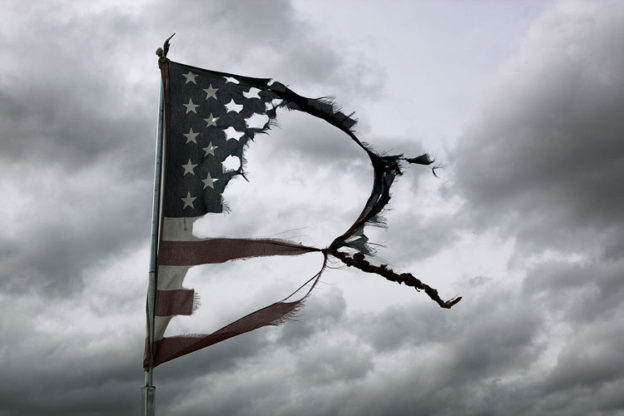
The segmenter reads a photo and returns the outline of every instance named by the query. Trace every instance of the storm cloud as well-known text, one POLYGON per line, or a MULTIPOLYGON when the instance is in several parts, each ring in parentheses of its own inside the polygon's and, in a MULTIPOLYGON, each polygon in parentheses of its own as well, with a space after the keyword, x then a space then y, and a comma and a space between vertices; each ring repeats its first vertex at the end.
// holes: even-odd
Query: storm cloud
MULTIPOLYGON (((465 296, 451 311, 440 309, 421 293, 333 263, 297 318, 277 328, 264 328, 167 363, 155 370, 158 414, 227 415, 612 415, 624 414, 623 314, 624 272, 624 195, 617 181, 624 175, 624 51, 624 5, 615 1, 582 1, 460 4, 454 2, 377 4, 282 1, 93 3, 29 3, 5 1, 1 18, 0 121, 0 189, 2 193, 0 245, 0 329, 0 415, 97 415, 138 414, 142 371, 144 314, 159 78, 154 50, 175 31, 170 59, 201 67, 280 80, 304 96, 334 95, 345 112, 357 111, 359 135, 377 150, 415 155, 429 150, 437 160, 439 180, 426 169, 409 169, 397 180, 387 216, 388 230, 371 230, 372 241, 379 243, 377 260, 413 273, 441 291, 442 297, 465 296)), ((250 183, 235 180, 224 196, 232 211, 219 222, 209 218, 197 225, 197 235, 282 236, 321 246, 352 223, 367 198, 373 176, 367 159, 339 131, 295 113, 281 112, 271 134, 258 136, 246 152, 250 183)), ((199 268, 188 277, 203 299, 196 316, 175 318, 174 330, 207 332, 251 308, 281 298, 316 271, 318 258, 296 260, 258 260, 199 268)))

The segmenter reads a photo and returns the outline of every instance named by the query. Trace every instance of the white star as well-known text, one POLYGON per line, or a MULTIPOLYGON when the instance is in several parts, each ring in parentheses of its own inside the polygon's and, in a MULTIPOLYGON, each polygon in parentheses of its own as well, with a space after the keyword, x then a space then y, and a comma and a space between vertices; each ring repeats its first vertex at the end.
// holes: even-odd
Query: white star
POLYGON ((200 105, 193 104, 192 99, 189 99, 189 103, 188 104, 184 104, 182 105, 186 107, 186 113, 192 112, 197 114, 196 108, 200 105))
POLYGON ((258 93, 261 91, 259 89, 255 87, 252 87, 248 90, 250 91, 243 92, 243 96, 246 98, 261 98, 258 93))
POLYGON ((187 140, 185 144, 192 142, 197 144, 197 142, 196 140, 199 133, 195 133, 191 127, 189 131, 187 134, 184 134, 187 140))
POLYGON ((224 76, 226 83, 230 83, 239 84, 239 82, 236 78, 227 76, 224 76))
POLYGON ((206 178, 201 181, 205 184, 204 185, 203 189, 205 189, 208 187, 209 187, 214 190, 214 186, 213 185, 216 180, 212 178, 209 172, 208 172, 206 178))
POLYGON ((192 197, 190 193, 191 192, 187 192, 187 196, 185 198, 181 198, 184 203, 183 209, 189 207, 193 209, 194 209, 194 200, 198 198, 194 197, 192 197))
POLYGON ((208 146, 203 148, 204 152, 205 152, 204 157, 208 156, 209 154, 215 156, 214 151, 219 147, 211 145, 213 144, 212 143, 211 141, 208 146))
POLYGON ((243 105, 236 104, 233 99, 230 102, 224 106, 227 108, 228 112, 232 111, 238 113, 243 109, 243 105))
POLYGON ((210 84, 208 88, 209 89, 203 89, 203 91, 207 94, 206 99, 207 101, 210 97, 211 98, 217 99, 216 94, 216 93, 218 90, 217 88, 213 88, 211 84, 210 84))
POLYGON ((199 75, 197 74, 195 74, 190 71, 186 74, 182 74, 184 75, 182 76, 186 78, 185 84, 191 82, 197 85, 195 78, 199 75))
POLYGON ((216 121, 220 118, 216 117, 213 117, 212 113, 210 113, 208 118, 203 119, 207 122, 207 123, 206 127, 213 126, 217 126, 216 121))
POLYGON ((189 159, 186 165, 180 165, 183 167, 184 171, 184 176, 187 174, 195 175, 194 170, 194 168, 198 165, 191 162, 191 159, 189 159))
POLYGON ((240 132, 236 130, 231 126, 224 130, 224 131, 226 135, 226 139, 234 139, 238 141, 245 134, 244 132, 240 132))
POLYGON ((283 101, 284 100, 278 99, 274 99, 269 102, 265 102, 265 110, 268 111, 276 108, 279 106, 280 106, 283 101))
POLYGON ((266 127, 270 120, 270 118, 266 114, 254 113, 251 116, 245 119, 245 123, 247 128, 263 129, 266 127))

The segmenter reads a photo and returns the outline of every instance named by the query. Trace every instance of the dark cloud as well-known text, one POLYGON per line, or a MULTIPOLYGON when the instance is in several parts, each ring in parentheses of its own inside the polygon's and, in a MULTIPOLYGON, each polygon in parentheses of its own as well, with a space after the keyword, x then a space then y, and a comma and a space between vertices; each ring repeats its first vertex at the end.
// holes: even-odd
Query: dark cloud
POLYGON ((329 328, 336 325, 345 318, 346 308, 346 303, 340 292, 336 291, 330 291, 321 287, 305 302, 305 308, 298 313, 296 319, 290 324, 285 325, 276 341, 281 345, 285 345, 291 348, 294 352, 310 341, 313 336, 324 328, 329 328), (320 292, 320 296, 315 295, 320 292))
POLYGON ((36 292, 41 290, 49 296, 66 296, 68 288, 82 285, 81 272, 93 263, 136 248, 149 233, 149 194, 140 190, 150 186, 150 179, 140 178, 124 183, 124 176, 107 174, 101 178, 97 177, 115 164, 105 166, 95 166, 101 173, 84 168, 71 174, 61 169, 42 169, 49 172, 45 177, 21 175, 20 192, 29 193, 30 204, 36 204, 29 212, 31 219, 19 228, 19 232, 2 236, 3 246, 7 248, 3 254, 2 287, 8 290, 36 292))
MULTIPOLYGON (((159 414, 387 415, 608 415, 624 410, 621 320, 622 270, 622 196, 616 181, 622 175, 623 75, 624 10, 618 2, 559 5, 534 24, 521 51, 509 63, 474 124, 468 127, 448 163, 456 184, 429 185, 430 171, 411 168, 397 182, 388 221, 394 232, 379 240, 389 248, 380 254, 401 265, 428 260, 466 233, 496 230, 516 241, 517 252, 509 265, 510 276, 488 276, 466 280, 463 301, 451 311, 438 309, 421 294, 413 291, 415 301, 363 314, 332 287, 345 270, 328 271, 294 322, 246 334, 156 368, 159 414), (458 206, 423 215, 419 204, 431 204, 435 196, 458 206), (457 203, 454 192, 466 199, 457 203)), ((147 250, 158 81, 154 49, 174 31, 171 59, 235 73, 278 78, 306 96, 334 93, 345 107, 383 91, 382 64, 357 60, 328 34, 299 19, 290 2, 249 1, 232 4, 210 2, 158 3, 129 7, 12 3, 3 19, 3 67, 0 77, 0 168, 6 220, 0 240, 0 313, 2 317, 0 414, 138 414, 143 326, 144 268, 132 257, 147 250)), ((286 112, 271 137, 259 136, 249 149, 251 182, 278 191, 253 205, 267 216, 232 217, 235 232, 297 233, 302 211, 314 240, 352 223, 370 190, 369 161, 340 131, 286 112), (313 195, 283 197, 284 190, 299 184, 313 195), (327 226, 320 223, 329 210, 336 220, 327 226), (278 176, 281 167, 292 174, 291 182, 278 176), (265 156, 273 156, 271 167, 262 164, 265 156), (319 188, 330 194, 327 201, 319 197, 319 188), (265 221, 282 227, 274 232, 265 221)), ((403 137, 368 137, 366 121, 359 132, 377 150, 411 154, 422 153, 403 137)), ((239 209, 240 196, 232 190, 231 203, 239 209)))
POLYGON ((471 293, 472 302, 464 305, 461 316, 430 308, 428 304, 391 308, 378 315, 368 315, 336 319, 336 307, 343 303, 338 296, 331 302, 321 301, 328 306, 315 309, 309 304, 302 322, 287 324, 277 341, 230 368, 230 372, 215 375, 221 382, 207 381, 211 376, 196 381, 201 384, 204 397, 196 406, 184 403, 191 395, 181 395, 177 401, 168 401, 170 408, 184 409, 187 414, 220 414, 226 410, 234 414, 263 414, 270 412, 287 415, 296 414, 313 415, 351 414, 365 409, 379 415, 423 413, 438 415, 462 412, 466 414, 499 414, 506 406, 524 411, 518 414, 531 414, 527 404, 522 404, 521 398, 532 398, 534 393, 529 389, 518 392, 510 385, 496 379, 517 376, 519 365, 538 356, 540 351, 538 311, 522 305, 509 290, 491 288, 491 293, 471 293), (311 324, 320 326, 313 333, 306 331, 294 348, 285 351, 282 342, 289 327, 311 324), (230 380, 237 380, 236 386, 227 385, 230 380), (484 311, 489 311, 489 318, 483 319, 484 311), (434 327, 430 323, 433 319, 438 323, 434 327), (506 399, 505 405, 496 402, 506 399), (263 371, 261 378, 256 371, 263 371), (305 391, 305 398, 298 396, 305 391))
MULTIPOLYGON (((361 63, 349 63, 339 49, 331 48, 328 35, 326 43, 318 39, 324 39, 310 24, 298 18, 292 5, 287 0, 273 1, 241 1, 235 5, 224 3, 187 2, 185 7, 165 3, 150 10, 153 21, 149 26, 151 30, 163 32, 163 37, 177 31, 170 54, 171 59, 227 72, 259 77, 272 77, 286 84, 295 83, 297 93, 315 96, 317 87, 328 88, 334 93, 347 89, 359 90, 361 83, 357 75, 362 72, 361 63)), ((328 94, 327 89, 317 95, 328 94)))
MULTIPOLYGON (((22 192, 38 196, 37 218, 12 236, 2 236, 0 252, 9 267, 3 269, 2 286, 9 290, 32 290, 34 286, 53 293, 80 284, 79 273, 95 261, 134 247, 148 237, 158 80, 154 40, 166 35, 154 35, 168 27, 183 29, 184 43, 172 47, 172 58, 183 57, 191 51, 203 58, 214 55, 213 44, 227 51, 249 51, 257 47, 270 48, 283 47, 283 53, 275 55, 279 67, 304 56, 298 52, 301 46, 332 74, 339 64, 336 53, 320 44, 313 44, 304 27, 296 22, 291 5, 285 2, 247 2, 239 5, 187 3, 185 7, 152 4, 142 16, 114 7, 86 11, 68 6, 37 5, 25 11, 23 6, 16 6, 11 12, 37 31, 8 33, 4 43, 9 50, 25 52, 13 54, 1 77, 0 112, 3 128, 0 157, 13 169, 8 172, 22 192), (47 182, 37 178, 44 174, 47 182)), ((294 72, 308 80, 319 76, 316 70, 302 68, 294 72)), ((290 140, 293 148, 301 144, 304 153, 311 144, 298 140, 290 140)), ((238 68, 251 75, 264 75, 238 68)), ((225 52, 225 61, 232 60, 225 52)))
MULTIPOLYGON (((422 209, 422 205, 418 206, 418 198, 414 198, 413 204, 417 206, 407 212, 395 210, 391 207, 384 213, 387 229, 383 228, 377 230, 373 229, 368 234, 373 242, 380 245, 375 247, 377 260, 399 267, 404 267, 411 263, 428 258, 436 254, 443 248, 451 245, 454 239, 458 237, 460 228, 463 224, 454 216, 442 215, 431 218, 424 218, 417 213, 417 209, 422 209), (401 247, 409 247, 409 250, 402 250, 401 247)), ((399 205, 399 200, 406 196, 398 186, 391 204, 399 205)))
POLYGON ((614 46, 624 40, 621 23, 624 9, 614 2, 612 7, 579 6, 579 10, 553 13, 543 17, 517 58, 509 63, 502 81, 482 110, 482 115, 455 151, 458 189, 463 192, 471 206, 473 214, 483 226, 493 222, 506 224, 524 245, 534 243, 537 251, 545 244, 557 249, 587 250, 587 240, 596 234, 617 233, 622 236, 621 228, 624 197, 615 180, 624 174, 622 163, 624 124, 618 112, 624 103, 624 54, 614 46))
POLYGON ((558 356, 556 365, 545 380, 545 390, 548 395, 557 392, 574 390, 578 387, 592 389, 610 383, 623 381, 624 375, 622 357, 620 353, 624 341, 624 337, 610 326, 596 325, 597 326, 584 328, 581 333, 574 336, 574 342, 566 345, 558 356))
MULTIPOLYGON (((56 8, 51 5, 33 5, 24 16, 23 24, 38 29, 30 32, 8 33, 5 46, 17 52, 3 71, 0 101, 3 135, 0 158, 20 193, 18 197, 28 196, 30 220, 15 234, 2 237, 4 246, 21 247, 16 253, 8 253, 2 273, 2 286, 10 290, 27 291, 44 291, 49 295, 67 294, 67 289, 81 286, 80 272, 92 263, 133 247, 148 235, 151 173, 153 156, 152 148, 156 130, 151 116, 157 92, 146 83, 127 81, 124 75, 124 48, 119 49, 110 34, 125 35, 137 30, 136 22, 123 13, 112 11, 82 15, 77 10, 56 8)), ((158 81, 154 75, 152 85, 158 81)))
MULTIPOLYGON (((77 320, 72 299, 87 301, 103 317, 113 309, 136 315, 133 322, 142 320, 140 301, 128 309, 127 297, 108 299, 106 305, 95 305, 91 274, 99 266, 121 261, 131 253, 142 249, 148 238, 158 86, 159 78, 153 51, 171 32, 178 31, 170 57, 199 65, 257 76, 273 76, 291 79, 301 85, 322 82, 327 88, 344 83, 347 73, 337 52, 308 35, 309 27, 297 20, 289 2, 248 2, 231 5, 199 2, 182 6, 153 3, 136 15, 136 9, 101 6, 86 9, 71 5, 11 5, 4 17, 20 22, 20 29, 7 21, 3 35, 5 64, 0 79, 0 117, 3 127, 1 146, 2 175, 10 189, 8 206, 27 206, 28 222, 9 208, 10 217, 18 219, 0 239, 3 296, 12 296, 28 305, 26 295, 59 302, 52 319, 77 320), (222 60, 205 62, 206 56, 222 60)), ((39 321, 27 322, 23 316, 45 316, 52 311, 40 306, 26 313, 5 302, 3 316, 14 316, 11 326, 2 324, 9 341, 2 346, 3 377, 0 413, 23 414, 117 414, 137 411, 139 394, 137 376, 141 374, 142 329, 117 327, 112 348, 98 349, 88 334, 77 337, 51 336, 39 321), (128 333, 139 335, 127 340, 128 333)), ((269 344, 266 331, 247 335, 199 354, 203 364, 184 358, 162 370, 163 387, 168 388, 172 404, 186 389, 187 382, 201 376, 229 371, 240 363, 263 352, 269 344)), ((290 140, 294 148, 302 142, 302 154, 320 152, 319 144, 290 140)), ((112 272, 110 285, 123 285, 129 278, 112 272)), ((345 309, 328 305, 334 315, 345 309)), ((329 156, 347 147, 339 144, 329 156)), ((349 77, 347 85, 359 82, 349 77)), ((72 321, 65 328, 76 328, 72 321)))
POLYGON ((624 289, 624 283, 621 278, 624 272, 624 261, 566 262, 562 261, 554 262, 543 262, 528 271, 528 276, 524 283, 525 292, 529 295, 539 297, 549 304, 552 310, 564 314, 570 320, 578 325, 589 325, 598 324, 605 320, 610 320, 621 305, 621 300, 624 289))
POLYGON ((623 269, 621 255, 623 198, 615 178, 622 176, 624 148, 621 139, 624 128, 618 109, 624 104, 623 78, 624 56, 614 44, 624 40, 623 22, 624 10, 617 2, 604 9, 595 3, 564 3, 542 17, 533 27, 519 54, 508 63, 481 114, 454 152, 457 190, 465 196, 467 204, 464 213, 474 230, 494 229, 513 239, 517 246, 511 266, 526 270, 522 298, 541 312, 537 322, 546 327, 547 345, 564 341, 552 367, 546 366, 542 378, 517 389, 535 404, 519 414, 612 414, 623 408, 612 392, 623 383, 617 351, 621 349, 621 338, 611 326, 620 318, 623 269))
MULTIPOLYGON (((137 22, 123 13, 112 11, 83 15, 71 9, 60 10, 50 5, 39 4, 29 10, 24 23, 37 27, 36 31, 9 35, 5 45, 11 50, 23 52, 13 54, 11 63, 3 72, 1 101, 5 140, 2 144, 3 157, 18 157, 25 160, 33 158, 74 168, 82 167, 97 160, 107 152, 124 155, 134 154, 133 165, 138 163, 147 169, 151 158, 138 151, 152 144, 155 131, 150 115, 157 92, 146 83, 128 82, 126 65, 134 64, 136 58, 129 62, 123 44, 117 45, 111 34, 126 35, 137 30, 137 22), (48 15, 46 20, 37 21, 39 15, 48 15)), ((157 82, 157 73, 145 81, 157 82)))
MULTIPOLYGON (((34 415, 43 413, 58 414, 90 414, 97 415, 124 412, 128 408, 136 408, 136 384, 133 380, 136 373, 136 362, 141 359, 142 338, 138 335, 129 339, 126 334, 101 334, 98 341, 89 338, 87 334, 71 335, 71 331, 60 331, 66 336, 60 337, 45 330, 40 319, 32 323, 22 321, 17 313, 25 313, 13 301, 3 306, 10 308, 3 313, 14 313, 14 323, 2 327, 5 335, 3 343, 4 357, 11 357, 3 360, 3 376, 0 382, 0 411, 7 414, 34 415)), ((69 314, 65 315, 67 329, 76 326, 69 314)), ((36 307, 41 316, 50 311, 49 307, 36 307)), ((118 331, 127 330, 120 323, 118 331)), ((34 306, 32 302, 23 302, 34 306)))

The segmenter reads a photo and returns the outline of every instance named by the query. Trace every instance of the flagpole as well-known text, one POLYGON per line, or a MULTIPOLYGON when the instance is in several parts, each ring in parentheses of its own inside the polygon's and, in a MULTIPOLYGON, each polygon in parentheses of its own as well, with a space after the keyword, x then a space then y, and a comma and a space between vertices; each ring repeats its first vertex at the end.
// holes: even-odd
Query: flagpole
MULTIPOLYGON (((155 416, 155 387, 153 383, 153 370, 152 363, 153 359, 155 308, 155 301, 157 286, 157 258, 160 216, 161 185, 162 167, 163 137, 164 111, 164 84, 161 80, 158 126, 156 145, 152 218, 151 233, 151 246, 146 314, 148 333, 148 342, 147 349, 149 366, 145 371, 144 377, 145 379, 142 391, 141 416, 155 416)), ((159 50, 155 53, 160 57, 158 66, 164 54, 159 50)))
MULTIPOLYGON (((154 339, 154 310, 156 290, 157 256, 160 210, 160 199, 162 164, 164 97, 163 87, 161 82, 157 141, 156 146, 153 201, 151 236, 151 247, 147 304, 148 347, 150 360, 152 356, 152 351, 154 339)), ((153 368, 150 366, 145 372, 145 383, 142 389, 142 416, 155 416, 154 405, 155 387, 153 384, 153 368)))
POLYGON ((165 99, 166 65, 168 61, 166 57, 169 47, 169 41, 175 34, 164 41, 163 48, 157 49, 156 54, 159 58, 158 63, 161 70, 161 81, 158 126, 155 160, 153 201, 151 236, 151 246, 147 303, 147 311, 148 344, 147 348, 148 358, 148 367, 145 371, 145 382, 142 391, 141 416, 155 416, 155 387, 153 383, 154 332, 155 316, 155 303, 157 287, 157 259, 160 223, 161 187, 165 117, 165 99))

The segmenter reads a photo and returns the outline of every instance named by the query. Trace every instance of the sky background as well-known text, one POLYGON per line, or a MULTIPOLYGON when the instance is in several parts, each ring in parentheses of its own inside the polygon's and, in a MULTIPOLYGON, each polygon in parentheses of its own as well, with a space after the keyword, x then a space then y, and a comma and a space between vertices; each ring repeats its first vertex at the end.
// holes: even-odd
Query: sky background
MULTIPOLYGON (((189 65, 258 77, 273 77, 305 96, 334 96, 345 112, 357 112, 357 134, 377 151, 415 155, 428 151, 442 168, 436 179, 427 168, 412 165, 394 186, 386 230, 368 229, 372 240, 380 244, 377 260, 413 274, 440 290, 443 298, 464 297, 452 310, 443 310, 422 293, 333 263, 295 321, 246 334, 155 368, 157 412, 162 415, 624 415, 624 256, 624 190, 618 183, 624 174, 624 1, 243 1, 27 2, 1 0, 0 5, 0 263, 0 415, 114 415, 139 413, 154 155, 159 85, 156 49, 174 32, 169 58, 189 65)), ((224 196, 232 212, 200 221, 196 235, 282 237, 321 247, 343 232, 358 214, 370 192, 372 172, 368 159, 341 132, 307 116, 283 111, 269 136, 259 136, 247 151, 249 180, 233 180, 224 196)), ((313 254, 294 258, 265 258, 194 268, 184 283, 202 296, 201 308, 191 317, 175 318, 167 333, 209 332, 256 308, 282 298, 317 271, 320 259, 313 254)))

